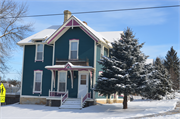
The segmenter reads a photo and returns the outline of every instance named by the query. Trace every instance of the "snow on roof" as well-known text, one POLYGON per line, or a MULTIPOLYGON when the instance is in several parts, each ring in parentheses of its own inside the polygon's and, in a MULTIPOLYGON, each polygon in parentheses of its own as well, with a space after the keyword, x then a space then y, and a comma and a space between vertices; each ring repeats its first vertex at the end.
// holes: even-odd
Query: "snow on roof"
POLYGON ((48 28, 41 31, 37 33, 22 40, 17 43, 17 44, 30 43, 32 42, 32 39, 40 39, 45 38, 46 39, 50 37, 60 26, 61 25, 55 25, 48 27, 48 28))
MULTIPOLYGON (((113 42, 115 40, 120 39, 120 34, 124 32, 123 31, 119 31, 105 32, 98 32, 93 29, 84 23, 76 17, 75 16, 71 16, 69 19, 73 18, 74 19, 75 19, 81 24, 90 32, 94 35, 97 39, 106 44, 106 43, 110 46, 112 45, 108 42, 113 42)), ((37 33, 22 40, 17 43, 17 44, 21 45, 22 44, 26 44, 31 43, 35 40, 41 40, 45 42, 47 41, 50 36, 61 27, 60 25, 55 25, 53 26, 52 26, 37 33)))
POLYGON ((105 39, 109 41, 109 42, 113 42, 115 40, 119 40, 121 37, 121 33, 123 33, 123 31, 109 31, 105 32, 98 32, 101 34, 108 39, 105 39))
POLYGON ((146 59, 145 65, 146 64, 152 64, 153 65, 154 60, 152 59, 146 59))
POLYGON ((106 43, 105 38, 106 40, 108 39, 101 34, 96 31, 84 23, 76 17, 75 16, 71 16, 73 17, 79 21, 80 23, 84 25, 84 27, 85 27, 92 33, 101 41, 105 43, 106 43))
POLYGON ((86 66, 74 65, 70 62, 69 62, 64 65, 57 65, 49 66, 45 66, 46 69, 54 69, 63 68, 67 68, 67 66, 71 66, 69 67, 73 69, 75 68, 80 69, 93 69, 93 67, 91 66, 86 66))
MULTIPOLYGON (((81 66, 75 65, 71 65, 72 70, 73 68, 82 69, 92 69, 94 67, 88 66, 81 66)), ((51 66, 47 66, 44 68, 48 69, 52 69, 61 68, 65 68, 66 65, 55 65, 51 66)))

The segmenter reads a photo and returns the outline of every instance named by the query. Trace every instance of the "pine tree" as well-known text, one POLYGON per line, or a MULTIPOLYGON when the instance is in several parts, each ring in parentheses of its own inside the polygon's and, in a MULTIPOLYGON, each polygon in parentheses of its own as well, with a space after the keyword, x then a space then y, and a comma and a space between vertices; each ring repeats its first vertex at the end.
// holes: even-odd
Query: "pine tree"
POLYGON ((161 99, 166 95, 172 92, 173 91, 172 88, 172 82, 170 81, 170 77, 167 70, 164 67, 162 63, 160 58, 157 57, 155 63, 155 64, 151 73, 152 74, 151 77, 150 77, 146 80, 146 84, 142 91, 142 96, 148 99, 159 100, 161 99))
POLYGON ((121 34, 121 39, 112 43, 112 49, 110 49, 110 56, 109 58, 104 56, 99 62, 103 67, 103 72, 101 76, 99 76, 97 83, 94 90, 106 95, 106 94, 110 94, 118 92, 118 94, 124 94, 123 103, 123 109, 127 109, 127 96, 131 94, 140 94, 142 87, 146 84, 147 74, 149 73, 148 70, 149 65, 145 65, 145 60, 148 58, 140 51, 141 47, 142 49, 143 43, 139 45, 138 40, 134 38, 133 32, 128 27, 124 32, 124 34, 121 34))
POLYGON ((179 83, 180 77, 179 79, 180 75, 179 77, 180 63, 178 56, 177 58, 177 53, 173 48, 172 46, 169 52, 168 50, 168 52, 165 58, 164 64, 165 68, 167 68, 168 71, 171 76, 171 79, 173 83, 173 89, 178 90, 179 88, 179 83))

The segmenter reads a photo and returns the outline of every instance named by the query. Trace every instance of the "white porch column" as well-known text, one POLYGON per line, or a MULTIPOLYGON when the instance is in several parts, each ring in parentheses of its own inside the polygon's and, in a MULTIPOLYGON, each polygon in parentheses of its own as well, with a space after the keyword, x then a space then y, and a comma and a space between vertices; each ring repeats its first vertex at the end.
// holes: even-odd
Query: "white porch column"
POLYGON ((71 88, 73 88, 73 77, 72 70, 67 70, 70 72, 71 78, 71 88))
POLYGON ((51 81, 51 92, 53 89, 53 87, 55 87, 55 71, 51 70, 52 74, 51 81), (54 82, 54 85, 53 84, 54 82))
POLYGON ((51 92, 53 88, 53 79, 54 77, 53 70, 51 70, 52 75, 51 78, 51 92))

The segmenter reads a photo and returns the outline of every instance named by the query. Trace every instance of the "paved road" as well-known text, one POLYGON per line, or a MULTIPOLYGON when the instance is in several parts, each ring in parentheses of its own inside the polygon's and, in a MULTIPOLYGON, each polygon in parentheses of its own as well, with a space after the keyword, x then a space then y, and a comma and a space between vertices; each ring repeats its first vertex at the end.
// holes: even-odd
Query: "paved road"
POLYGON ((150 115, 140 117, 130 118, 128 119, 139 119, 147 117, 154 117, 167 115, 171 115, 180 113, 180 101, 178 101, 176 105, 176 108, 174 110, 162 113, 150 115))

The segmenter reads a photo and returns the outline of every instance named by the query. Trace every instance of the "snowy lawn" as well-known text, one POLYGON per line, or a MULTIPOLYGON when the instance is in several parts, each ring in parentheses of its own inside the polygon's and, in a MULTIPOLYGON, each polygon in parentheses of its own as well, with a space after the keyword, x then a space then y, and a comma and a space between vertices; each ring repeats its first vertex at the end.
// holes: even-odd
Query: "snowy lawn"
POLYGON ((14 118, 19 119, 60 119, 58 118, 65 119, 119 119, 133 117, 142 116, 146 115, 159 113, 164 112, 171 110, 173 110, 176 104, 177 100, 178 99, 174 99, 175 100, 150 101, 136 101, 128 102, 128 109, 124 110, 121 103, 109 104, 101 105, 97 105, 84 108, 82 110, 72 109, 58 109, 58 107, 50 107, 42 105, 28 105, 16 104, 4 106, 2 106, 1 111, 1 115, 2 119, 10 119, 14 118))

